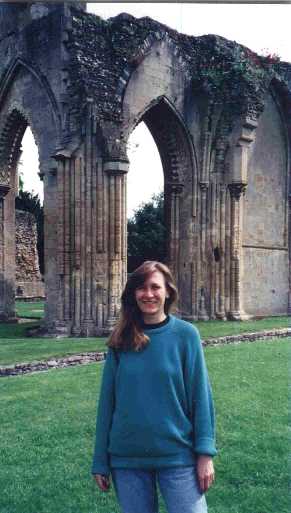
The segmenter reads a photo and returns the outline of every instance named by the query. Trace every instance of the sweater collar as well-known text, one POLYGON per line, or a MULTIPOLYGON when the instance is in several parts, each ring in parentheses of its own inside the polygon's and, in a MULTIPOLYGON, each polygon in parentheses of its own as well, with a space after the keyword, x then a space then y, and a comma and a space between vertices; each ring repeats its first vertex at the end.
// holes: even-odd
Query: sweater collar
POLYGON ((150 328, 148 327, 152 325, 146 325, 146 323, 143 327, 143 330, 145 334, 152 335, 159 334, 167 331, 173 327, 175 321, 175 317, 173 315, 169 314, 168 318, 168 322, 165 323, 165 321, 162 322, 160 327, 157 327, 157 324, 155 328, 150 328))
POLYGON ((150 323, 145 323, 143 322, 141 326, 143 330, 153 329, 157 329, 164 326, 165 325, 170 321, 169 315, 167 315, 165 319, 162 321, 158 323, 148 324, 150 323))

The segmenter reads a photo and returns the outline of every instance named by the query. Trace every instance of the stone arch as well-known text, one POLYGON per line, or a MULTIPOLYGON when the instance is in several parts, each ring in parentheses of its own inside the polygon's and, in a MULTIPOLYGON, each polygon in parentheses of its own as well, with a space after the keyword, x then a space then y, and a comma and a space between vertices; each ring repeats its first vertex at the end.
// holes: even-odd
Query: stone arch
MULTIPOLYGON (((17 187, 17 166, 21 153, 21 143, 26 127, 30 127, 38 148, 40 177, 44 182, 45 236, 46 241, 45 246, 46 285, 50 282, 49 275, 55 275, 57 266, 56 251, 57 242, 56 229, 56 224, 51 225, 51 219, 58 217, 55 211, 56 199, 53 192, 56 188, 54 174, 56 165, 52 157, 60 145, 61 135, 60 117, 56 100, 44 76, 37 70, 37 66, 28 65, 25 60, 16 57, 2 76, 0 91, 0 181, 2 222, 1 227, 2 254, 1 259, 1 283, 2 291, 1 295, 0 314, 3 318, 14 318, 15 295, 15 198, 17 187), (43 117, 40 111, 46 113, 43 117)), ((46 307, 49 314, 51 309, 57 309, 50 297, 56 294, 56 284, 52 282, 51 286, 46 286, 48 300, 46 307)), ((50 315, 46 316, 49 325, 50 315)))
POLYGON ((20 148, 22 139, 28 123, 24 116, 20 113, 19 109, 14 108, 8 113, 7 118, 0 136, 0 159, 1 179, 2 183, 5 182, 11 183, 11 186, 13 186, 14 181, 11 175, 15 169, 20 156, 20 148))
POLYGON ((193 143, 183 120, 173 104, 164 96, 152 101, 138 116, 130 128, 131 131, 141 120, 145 123, 152 135, 160 154, 164 175, 165 222, 167 231, 167 262, 174 274, 181 292, 179 308, 183 316, 191 318, 193 314, 190 298, 197 293, 193 273, 193 263, 190 256, 193 252, 193 227, 197 205, 197 185, 198 181, 197 164, 197 157, 193 143))
POLYGON ((40 87, 46 94, 56 121, 56 123, 59 133, 61 127, 60 125, 61 117, 56 99, 53 93, 45 76, 36 65, 32 66, 22 58, 18 56, 10 63, 10 65, 3 77, 1 81, 0 90, 0 108, 5 99, 5 97, 8 92, 10 88, 12 83, 16 80, 18 72, 22 67, 36 79, 40 87))
MULTIPOLYGON (((136 69, 152 51, 154 45, 157 46, 162 43, 168 47, 177 62, 180 72, 182 72, 185 78, 189 81, 191 80, 191 75, 188 63, 185 59, 181 50, 177 44, 171 39, 167 33, 157 29, 155 32, 149 35, 136 47, 134 55, 131 59, 130 62, 125 65, 118 79, 116 95, 117 99, 122 103, 126 92, 126 88, 131 78, 132 70, 132 65, 136 69)), ((125 15, 121 14, 116 17, 116 21, 125 15)), ((125 14, 126 18, 129 16, 125 14)))
POLYGON ((0 319, 13 319, 15 315, 15 251, 16 247, 15 238, 15 198, 17 194, 18 186, 18 165, 21 154, 21 144, 26 128, 30 125, 25 113, 21 112, 21 107, 15 103, 9 109, 0 137, 0 206, 1 228, 0 237, 1 241, 0 268, 0 286, 1 290, 0 301, 0 319))
MULTIPOLYGON (((47 302, 44 326, 46 333, 94 335, 112 327, 118 314, 121 289, 126 277, 126 229, 125 195, 128 164, 126 144, 130 132, 141 119, 146 122, 155 139, 161 155, 166 180, 166 206, 169 229, 169 262, 176 274, 181 295, 180 312, 187 319, 243 318, 241 297, 243 274, 241 254, 243 193, 248 185, 249 157, 267 92, 274 76, 287 126, 290 118, 290 64, 272 63, 238 44, 214 35, 194 37, 181 34, 149 18, 137 19, 124 14, 106 21, 85 12, 77 3, 64 3, 45 3, 40 7, 0 4, 0 128, 1 164, 0 233, 9 238, 6 213, 10 188, 11 170, 18 157, 18 147, 25 124, 30 124, 38 145, 41 171, 44 179, 46 231, 46 274, 47 302)), ((3 294, 4 269, 7 259, 3 252, 3 235, 0 242, 1 302, 6 301, 6 313, 10 301, 3 294)), ((13 290, 13 276, 8 273, 5 277, 10 284, 13 290)), ((289 233, 291 224, 289 199, 289 233)))

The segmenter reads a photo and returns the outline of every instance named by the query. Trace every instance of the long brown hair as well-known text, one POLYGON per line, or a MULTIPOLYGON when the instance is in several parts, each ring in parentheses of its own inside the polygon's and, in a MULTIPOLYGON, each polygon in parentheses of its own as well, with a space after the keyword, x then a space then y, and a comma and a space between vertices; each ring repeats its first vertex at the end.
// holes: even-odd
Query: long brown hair
POLYGON ((109 339, 107 345, 112 348, 124 350, 133 350, 140 351, 148 342, 149 338, 143 333, 142 324, 142 315, 135 298, 135 292, 137 288, 143 285, 153 272, 158 271, 162 273, 165 280, 165 284, 169 297, 166 298, 164 308, 167 315, 177 299, 178 294, 170 269, 163 263, 156 261, 145 261, 142 265, 137 268, 129 277, 121 297, 121 305, 120 318, 109 339))

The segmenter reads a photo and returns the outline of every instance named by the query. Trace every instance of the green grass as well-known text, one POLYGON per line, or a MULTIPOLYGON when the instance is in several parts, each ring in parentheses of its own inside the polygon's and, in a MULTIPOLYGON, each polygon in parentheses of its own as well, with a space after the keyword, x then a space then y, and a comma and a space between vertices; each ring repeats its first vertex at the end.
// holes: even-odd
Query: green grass
POLYGON ((261 319, 245 321, 226 321, 216 320, 195 322, 195 324, 198 328, 203 339, 214 337, 214 338, 222 336, 233 335, 252 332, 275 329, 276 328, 284 328, 291 327, 290 320, 287 316, 283 317, 273 317, 261 319))
MULTIPOLYGON (((37 321, 17 324, 0 324, 0 366, 5 366, 12 365, 16 363, 28 363, 34 361, 46 360, 52 358, 57 358, 82 352, 102 351, 106 350, 106 338, 34 338, 26 336, 26 328, 38 325, 37 321)), ((199 330, 203 339, 222 336, 249 332, 275 328, 287 327, 289 321, 287 317, 272 317, 258 320, 238 322, 208 321, 199 321, 195 323, 199 330)), ((18 315, 22 314, 28 318, 35 312, 40 311, 43 306, 43 302, 25 302, 17 301, 17 309, 18 315)))
MULTIPOLYGON (((102 338, 62 338, 58 339, 54 338, 0 338, 0 366, 8 366, 17 363, 26 363, 36 361, 47 360, 56 357, 61 357, 84 352, 90 352, 103 351, 107 350, 106 339, 102 338)), ((21 337, 24 337, 23 332, 21 337)))
POLYGON ((222 346, 206 349, 207 361, 216 400, 218 443, 220 450, 218 461, 218 476, 214 495, 210 495, 213 513, 227 512, 236 513, 268 513, 275 512, 286 513, 290 511, 290 497, 288 490, 290 472, 288 470, 288 378, 291 338, 283 340, 264 341, 227 346, 222 346))
POLYGON ((25 338, 26 336, 26 329, 32 327, 39 325, 40 324, 36 321, 29 321, 31 322, 17 323, 0 323, 0 345, 2 342, 2 340, 7 339, 12 340, 18 338, 25 338))
MULTIPOLYGON (((108 494, 100 493, 90 476, 90 470, 94 439, 96 404, 103 364, 92 364, 85 366, 56 370, 17 377, 0 379, 1 407, 0 455, 0 486, 1 492, 0 513, 118 513, 118 509, 113 491, 108 494)), ((290 513, 290 498, 288 494, 288 403, 287 399, 289 350, 291 338, 275 340, 205 348, 205 352, 216 405, 218 455, 215 459, 216 483, 207 494, 209 513, 290 513)), ((166 513, 162 506, 159 512, 166 513)))
POLYGON ((35 318, 39 319, 43 318, 44 314, 44 301, 39 301, 29 302, 18 300, 16 302, 16 313, 19 317, 26 318, 35 318))

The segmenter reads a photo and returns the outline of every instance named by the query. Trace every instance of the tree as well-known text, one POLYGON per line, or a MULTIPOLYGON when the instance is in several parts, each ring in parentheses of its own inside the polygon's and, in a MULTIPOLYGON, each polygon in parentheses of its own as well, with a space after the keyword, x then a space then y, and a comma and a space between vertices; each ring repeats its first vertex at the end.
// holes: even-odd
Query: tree
POLYGON ((152 196, 151 200, 142 204, 134 213, 133 217, 128 220, 128 272, 132 272, 137 267, 146 260, 154 260, 165 261, 166 253, 166 229, 164 221, 164 198, 163 193, 152 196))

